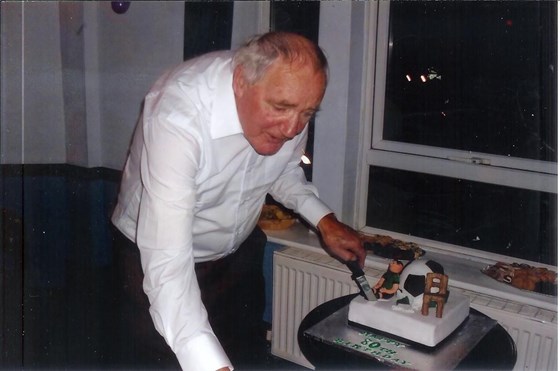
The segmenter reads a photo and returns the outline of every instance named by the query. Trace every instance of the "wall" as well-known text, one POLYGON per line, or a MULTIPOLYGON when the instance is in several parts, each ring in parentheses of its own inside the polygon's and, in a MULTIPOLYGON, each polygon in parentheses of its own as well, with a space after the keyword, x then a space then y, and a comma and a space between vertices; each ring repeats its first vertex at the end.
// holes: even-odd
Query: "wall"
POLYGON ((134 2, 125 14, 119 15, 111 11, 110 2, 2 2, 1 17, 2 33, 1 120, 2 138, 0 151, 2 164, 38 164, 67 163, 90 167, 101 166, 118 169, 123 166, 130 137, 138 115, 143 97, 150 86, 164 69, 181 61, 182 55, 184 7, 182 2, 134 2))
POLYGON ((53 163, 65 161, 64 130, 64 113, 62 107, 61 62, 59 38, 58 8, 49 3, 7 3, 3 2, 1 12, 2 36, 1 43, 2 47, 1 106, 2 110, 1 123, 2 127, 1 158, 2 163, 53 163))
POLYGON ((268 1, 236 1, 234 5, 233 25, 231 45, 233 49, 240 47, 247 39, 255 35, 267 32, 270 28, 270 5, 268 1))
MULTIPOLYGON (((1 129, 0 164, 17 164, 65 163, 88 167, 122 168, 130 138, 139 114, 141 101, 149 87, 166 68, 182 61, 184 2, 133 2, 126 13, 120 15, 111 11, 110 2, 87 2, 49 2, 1 3, 2 28, 1 129)), ((314 178, 325 201, 346 221, 350 221, 357 158, 355 145, 345 146, 359 134, 360 93, 358 83, 361 79, 361 53, 353 54, 362 48, 363 30, 363 3, 343 1, 321 3, 320 42, 330 60, 331 80, 316 126, 314 178), (347 149, 341 153, 330 151, 334 147, 347 149)), ((268 2, 236 2, 234 10, 234 29, 232 35, 232 45, 237 46, 249 36, 266 31, 268 27, 268 2)))
POLYGON ((361 101, 363 74, 364 16, 364 3, 347 1, 331 2, 321 2, 320 15, 319 42, 329 61, 330 72, 329 83, 321 108, 316 120, 315 131, 313 181, 318 188, 320 196, 335 212, 340 219, 349 224, 353 224, 354 197, 357 178, 358 148, 360 128, 361 101))
POLYGON ((119 15, 111 11, 109 2, 96 2, 91 4, 91 20, 97 29, 92 38, 98 37, 94 42, 97 46, 97 65, 87 70, 93 81, 97 76, 99 83, 99 95, 91 99, 98 102, 101 152, 99 165, 119 169, 123 166, 132 132, 139 114, 141 101, 150 87, 165 69, 181 62, 183 53, 184 7, 183 2, 133 2, 126 13, 119 15))

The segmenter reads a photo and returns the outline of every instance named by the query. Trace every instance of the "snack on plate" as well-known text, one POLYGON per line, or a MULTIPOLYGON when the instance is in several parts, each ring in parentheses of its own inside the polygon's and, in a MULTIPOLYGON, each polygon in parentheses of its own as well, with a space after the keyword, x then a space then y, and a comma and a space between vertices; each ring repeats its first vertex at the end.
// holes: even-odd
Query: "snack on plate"
POLYGON ((403 260, 413 260, 417 259, 425 254, 425 251, 420 248, 416 243, 403 241, 384 235, 369 235, 361 234, 360 237, 365 246, 366 250, 372 251, 375 255, 385 258, 403 260))
POLYGON ((538 292, 557 296, 557 273, 546 268, 530 266, 526 264, 498 262, 481 270, 483 273, 499 281, 513 286, 520 289, 538 292))
POLYGON ((276 205, 272 205, 264 204, 258 222, 259 227, 265 230, 280 230, 288 228, 294 224, 296 219, 290 212, 276 205))

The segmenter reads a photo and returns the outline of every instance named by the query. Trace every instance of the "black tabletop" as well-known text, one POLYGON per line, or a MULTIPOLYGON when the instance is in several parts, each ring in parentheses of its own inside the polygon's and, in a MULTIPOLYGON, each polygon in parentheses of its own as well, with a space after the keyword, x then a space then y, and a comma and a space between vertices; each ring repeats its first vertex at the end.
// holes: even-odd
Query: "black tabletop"
MULTIPOLYGON (((301 323, 298 332, 298 340, 301 351, 317 370, 354 370, 377 369, 387 369, 388 366, 358 353, 345 351, 311 337, 304 335, 305 331, 350 303, 358 294, 353 294, 331 300, 317 307, 306 316, 301 323)), ((496 324, 482 339, 470 353, 467 357, 462 360, 457 369, 464 370, 511 370, 516 363, 517 355, 515 344, 510 336, 502 326, 496 324)), ((471 308, 471 312, 478 312, 471 308)))

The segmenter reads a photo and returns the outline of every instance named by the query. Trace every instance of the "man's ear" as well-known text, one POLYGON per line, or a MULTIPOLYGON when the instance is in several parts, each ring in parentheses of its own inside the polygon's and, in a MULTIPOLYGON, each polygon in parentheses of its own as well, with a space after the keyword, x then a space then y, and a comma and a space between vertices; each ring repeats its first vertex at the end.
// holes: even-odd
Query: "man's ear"
POLYGON ((234 69, 233 76, 233 83, 232 83, 235 96, 242 96, 248 84, 246 79, 245 76, 244 71, 242 66, 238 66, 234 69))

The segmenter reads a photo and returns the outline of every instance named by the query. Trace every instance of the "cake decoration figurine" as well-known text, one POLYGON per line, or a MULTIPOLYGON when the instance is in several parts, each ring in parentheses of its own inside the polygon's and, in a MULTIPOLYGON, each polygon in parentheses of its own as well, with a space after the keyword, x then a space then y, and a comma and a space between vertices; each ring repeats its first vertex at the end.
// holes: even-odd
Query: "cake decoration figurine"
POLYGON ((447 301, 449 294, 447 290, 448 282, 448 276, 444 274, 431 272, 426 274, 426 282, 421 313, 426 317, 429 313, 429 308, 435 306, 436 308, 436 318, 442 318, 444 306, 447 301))
POLYGON ((378 281, 372 290, 376 298, 381 299, 388 299, 394 296, 397 291, 398 291, 400 283, 400 274, 403 269, 403 263, 400 261, 395 259, 390 262, 387 270, 378 281))

